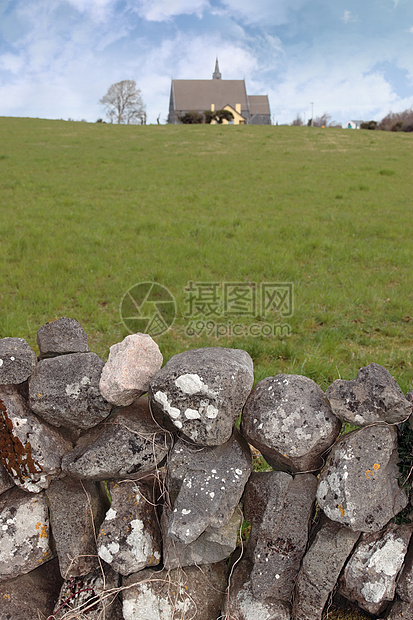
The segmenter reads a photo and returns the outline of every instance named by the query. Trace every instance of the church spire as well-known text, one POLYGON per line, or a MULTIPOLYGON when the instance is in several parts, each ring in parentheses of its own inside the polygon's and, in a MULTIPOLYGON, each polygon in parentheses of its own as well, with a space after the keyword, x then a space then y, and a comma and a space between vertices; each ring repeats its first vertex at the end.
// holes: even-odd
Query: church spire
POLYGON ((215 70, 212 76, 213 79, 221 79, 222 77, 222 76, 219 70, 218 58, 216 58, 215 69, 215 70))

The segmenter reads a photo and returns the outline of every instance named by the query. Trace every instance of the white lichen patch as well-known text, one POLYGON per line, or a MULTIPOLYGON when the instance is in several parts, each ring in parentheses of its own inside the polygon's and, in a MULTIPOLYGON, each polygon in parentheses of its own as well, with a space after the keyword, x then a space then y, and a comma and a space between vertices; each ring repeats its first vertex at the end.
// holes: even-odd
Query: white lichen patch
MULTIPOLYGON (((146 620, 172 620, 172 618, 184 618, 192 606, 191 600, 183 587, 179 588, 179 592, 171 596, 169 594, 168 588, 165 588, 165 594, 156 593, 147 583, 138 584, 133 589, 125 591, 123 599, 123 616, 124 620, 136 620, 136 618, 143 618, 146 620)), ((189 612, 188 617, 192 616, 189 612)))
POLYGON ((402 566, 407 549, 406 545, 402 539, 395 538, 391 533, 383 546, 375 551, 368 562, 368 568, 374 570, 378 573, 383 573, 388 576, 393 576, 397 574, 402 566))
POLYGON ((115 518, 116 518, 117 513, 113 508, 109 508, 109 509, 106 514, 105 519, 106 521, 111 520, 112 520, 115 518))
POLYGON ((206 411, 206 417, 210 419, 214 419, 218 416, 219 412, 219 410, 211 404, 207 406, 206 411))
POLYGON ((250 586, 244 585, 239 595, 239 605, 243 620, 265 620, 271 617, 275 617, 270 605, 268 605, 264 602, 259 601, 253 594, 250 586))
POLYGON ((114 555, 116 555, 119 551, 119 544, 113 541, 106 545, 101 544, 98 549, 98 553, 99 557, 109 564, 113 562, 114 555))
POLYGON ((367 602, 372 603, 380 603, 383 599, 386 593, 386 584, 383 579, 377 581, 369 582, 364 584, 361 590, 361 593, 367 602))
POLYGON ((183 392, 188 395, 203 394, 214 397, 215 393, 206 385, 198 374, 187 373, 187 374, 182 375, 175 380, 175 385, 183 392))
POLYGON ((143 521, 139 519, 135 519, 130 522, 131 531, 126 540, 133 558, 134 564, 133 569, 129 572, 133 572, 145 567, 151 557, 157 553, 154 549, 152 537, 147 530, 145 530, 143 521))
POLYGON ((190 408, 189 408, 185 410, 184 415, 187 419, 200 419, 200 415, 198 411, 190 408))
POLYGON ((162 405, 164 409, 170 416, 174 420, 180 417, 181 413, 179 408, 172 406, 169 402, 167 396, 164 392, 157 391, 154 395, 155 400, 162 405))

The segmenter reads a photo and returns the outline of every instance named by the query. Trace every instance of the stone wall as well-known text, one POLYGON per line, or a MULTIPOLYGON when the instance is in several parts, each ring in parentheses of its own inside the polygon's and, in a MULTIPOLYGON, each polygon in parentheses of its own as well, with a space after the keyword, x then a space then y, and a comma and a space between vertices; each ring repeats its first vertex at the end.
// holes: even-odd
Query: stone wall
POLYGON ((158 346, 147 334, 134 334, 112 347, 106 363, 88 349, 86 334, 76 320, 63 318, 38 329, 39 358, 22 338, 0 339, 0 620, 85 618, 171 620, 315 620, 323 618, 330 605, 357 606, 373 617, 413 619, 413 526, 407 517, 411 506, 405 488, 400 487, 399 450, 400 436, 407 437, 412 406, 411 392, 406 397, 390 374, 375 362, 361 369, 353 381, 336 380, 325 392, 308 377, 282 374, 264 379, 253 388, 253 362, 246 351, 216 347, 186 351, 173 357, 164 365, 158 346), (340 436, 344 422, 359 428, 340 436))

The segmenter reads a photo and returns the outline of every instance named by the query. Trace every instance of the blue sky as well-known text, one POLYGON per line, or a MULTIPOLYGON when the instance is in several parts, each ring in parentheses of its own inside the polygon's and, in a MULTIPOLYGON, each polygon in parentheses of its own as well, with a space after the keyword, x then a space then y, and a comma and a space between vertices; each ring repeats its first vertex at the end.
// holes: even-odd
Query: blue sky
POLYGON ((351 119, 380 119, 389 111, 400 111, 413 106, 413 0, 0 0, 0 115, 95 121, 105 113, 98 102, 111 84, 124 79, 134 79, 141 90, 148 114, 148 122, 165 121, 167 117, 171 78, 211 79, 217 55, 223 79, 246 79, 248 94, 269 94, 273 122, 288 123, 300 114, 305 121, 311 116, 312 102, 315 117, 329 112, 333 120, 344 123, 351 119))

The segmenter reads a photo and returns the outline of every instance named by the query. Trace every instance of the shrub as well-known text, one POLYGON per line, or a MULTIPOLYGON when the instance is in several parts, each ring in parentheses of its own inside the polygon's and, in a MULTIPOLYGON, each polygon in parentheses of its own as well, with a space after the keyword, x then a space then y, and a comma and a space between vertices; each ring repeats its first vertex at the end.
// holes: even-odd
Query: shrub
POLYGON ((378 128, 382 130, 389 131, 413 131, 413 108, 411 108, 398 113, 388 113, 381 121, 378 128))
POLYGON ((377 122, 373 120, 370 121, 361 123, 360 127, 361 129, 372 130, 376 130, 377 128, 377 122))
POLYGON ((204 112, 205 122, 209 125, 214 119, 218 124, 222 124, 224 120, 231 121, 234 117, 231 111, 223 109, 214 111, 208 110, 204 112))
POLYGON ((205 123, 210 124, 215 117, 215 112, 210 110, 206 110, 204 113, 205 121, 205 123))
POLYGON ((200 124, 204 122, 204 115, 196 111, 189 111, 179 117, 180 122, 184 124, 200 124))

